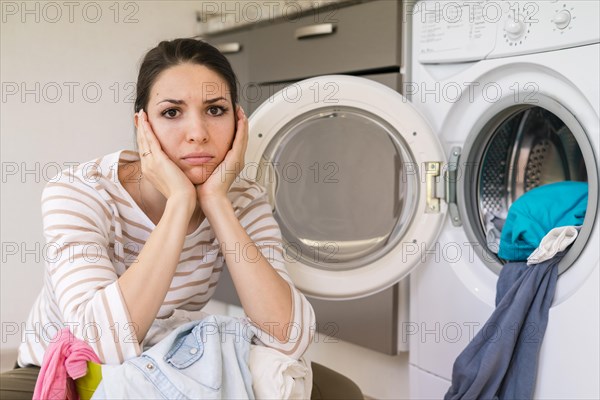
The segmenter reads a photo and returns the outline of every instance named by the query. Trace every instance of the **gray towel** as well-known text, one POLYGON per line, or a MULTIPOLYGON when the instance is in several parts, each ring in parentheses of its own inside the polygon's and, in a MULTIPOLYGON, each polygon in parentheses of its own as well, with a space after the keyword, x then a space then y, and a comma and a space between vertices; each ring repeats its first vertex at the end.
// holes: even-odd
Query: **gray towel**
POLYGON ((525 262, 508 263, 502 268, 497 285, 496 308, 487 322, 454 362, 452 377, 452 384, 445 396, 446 400, 457 399, 532 399, 537 373, 538 355, 547 325, 549 311, 554 295, 558 276, 557 264, 566 252, 561 252, 551 259, 534 266, 527 266, 525 262))

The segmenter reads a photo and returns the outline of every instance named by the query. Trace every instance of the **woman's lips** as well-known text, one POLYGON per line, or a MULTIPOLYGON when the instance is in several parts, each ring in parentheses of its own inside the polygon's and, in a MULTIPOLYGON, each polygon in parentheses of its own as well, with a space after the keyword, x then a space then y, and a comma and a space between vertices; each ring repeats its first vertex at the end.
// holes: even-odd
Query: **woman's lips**
POLYGON ((183 157, 183 161, 191 165, 200 165, 205 164, 211 161, 215 157, 211 154, 202 152, 203 153, 192 153, 188 154, 183 157))
POLYGON ((191 157, 187 157, 183 158, 183 161, 191 165, 202 165, 210 162, 215 158, 212 156, 193 156, 191 157))

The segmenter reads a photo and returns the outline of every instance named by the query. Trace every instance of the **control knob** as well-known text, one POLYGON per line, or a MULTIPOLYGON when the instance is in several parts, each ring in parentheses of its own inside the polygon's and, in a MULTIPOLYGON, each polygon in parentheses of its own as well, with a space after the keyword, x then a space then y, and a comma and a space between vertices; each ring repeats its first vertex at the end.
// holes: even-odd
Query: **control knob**
POLYGON ((517 40, 523 36, 526 30, 526 26, 524 21, 519 18, 515 17, 509 17, 504 26, 504 30, 509 39, 513 40, 517 40))
POLYGON ((571 15, 569 11, 565 10, 561 10, 556 14, 553 21, 557 28, 562 30, 568 27, 571 21, 571 15))

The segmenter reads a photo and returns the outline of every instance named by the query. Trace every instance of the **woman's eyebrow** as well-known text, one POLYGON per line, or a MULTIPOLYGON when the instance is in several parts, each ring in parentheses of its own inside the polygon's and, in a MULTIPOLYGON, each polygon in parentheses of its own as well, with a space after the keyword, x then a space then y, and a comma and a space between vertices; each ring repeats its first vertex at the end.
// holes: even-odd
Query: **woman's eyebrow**
MULTIPOLYGON (((159 102, 155 104, 157 105, 164 102, 168 102, 179 105, 184 104, 185 104, 185 100, 168 99, 164 99, 159 102)), ((203 103, 210 104, 223 100, 227 101, 227 99, 223 97, 219 97, 211 99, 206 99, 203 103)))
POLYGON ((181 100, 171 99, 165 99, 155 104, 157 105, 164 102, 168 102, 179 105, 181 104, 185 104, 185 101, 181 100))
POLYGON ((203 102, 206 103, 211 104, 217 102, 221 100, 223 100, 227 101, 227 99, 223 97, 219 97, 211 99, 207 99, 203 102))

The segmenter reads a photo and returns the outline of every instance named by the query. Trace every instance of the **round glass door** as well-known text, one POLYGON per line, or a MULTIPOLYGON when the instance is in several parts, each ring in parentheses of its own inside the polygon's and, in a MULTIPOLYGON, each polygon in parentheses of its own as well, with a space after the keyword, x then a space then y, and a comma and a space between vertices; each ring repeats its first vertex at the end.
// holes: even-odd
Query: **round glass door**
POLYGON ((434 171, 445 164, 445 156, 439 141, 427 123, 406 99, 396 91, 368 79, 349 76, 333 75, 313 78, 294 84, 295 97, 286 96, 286 90, 281 90, 266 101, 251 115, 245 176, 266 188, 275 219, 281 229, 286 267, 296 286, 306 294, 320 299, 341 300, 364 297, 386 289, 408 275, 421 261, 422 252, 433 245, 442 228, 446 211, 441 185, 443 177, 434 171))
POLYGON ((376 115, 352 107, 326 107, 310 111, 293 119, 280 130, 270 143, 261 159, 260 181, 271 194, 271 203, 274 207, 274 215, 281 228, 288 256, 312 267, 334 270, 345 270, 359 268, 373 262, 398 244, 414 214, 416 199, 417 175, 407 173, 414 162, 404 141, 396 129, 376 115))

